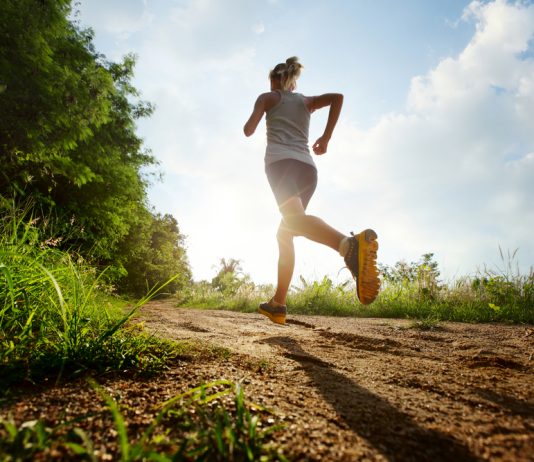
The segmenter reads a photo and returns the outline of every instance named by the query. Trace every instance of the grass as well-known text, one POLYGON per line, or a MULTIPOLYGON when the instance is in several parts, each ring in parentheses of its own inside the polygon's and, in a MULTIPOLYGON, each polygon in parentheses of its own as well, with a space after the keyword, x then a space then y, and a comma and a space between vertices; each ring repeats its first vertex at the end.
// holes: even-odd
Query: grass
MULTIPOLYGON (((355 294, 354 281, 348 281, 336 285, 326 276, 320 281, 308 282, 301 278, 300 284, 291 288, 287 302, 290 313, 295 314, 389 318, 403 318, 417 320, 476 322, 534 323, 534 270, 524 275, 512 266, 515 254, 504 256, 501 251, 502 261, 508 261, 503 269, 493 270, 486 269, 473 276, 461 278, 446 284, 439 281, 437 267, 424 264, 412 265, 409 273, 399 273, 383 272, 381 293, 373 304, 366 306, 359 304, 355 294)), ((263 286, 256 288, 248 286, 244 290, 231 294, 224 293, 204 283, 191 291, 186 298, 179 301, 182 306, 226 309, 250 312, 255 311, 259 303, 269 299, 274 292, 273 288, 263 286)))
MULTIPOLYGON (((241 383, 233 383, 226 380, 220 380, 193 388, 161 404, 160 409, 145 428, 136 435, 130 435, 126 419, 121 411, 120 404, 95 382, 91 382, 94 389, 104 402, 112 416, 117 437, 117 453, 114 460, 129 461, 153 460, 158 461, 286 461, 285 457, 268 440, 270 435, 283 427, 275 423, 276 417, 266 408, 246 401, 241 383)), ((41 421, 32 421, 17 425, 12 418, 0 420, 0 458, 7 461, 26 460, 54 455, 55 457, 82 460, 96 460, 95 445, 87 433, 82 429, 83 421, 72 422, 50 427, 41 421)))
POLYGON ((171 358, 182 353, 183 346, 125 327, 135 313, 156 291, 127 308, 126 302, 112 295, 103 280, 103 273, 98 273, 77 254, 58 250, 55 246, 57 239, 44 239, 29 207, 20 209, 3 206, 0 223, 0 394, 7 393, 12 385, 25 381, 33 382, 54 375, 58 378, 91 369, 101 372, 111 370, 132 370, 149 373, 161 370, 171 358))
POLYGON ((439 328, 439 319, 435 317, 430 316, 422 319, 415 319, 410 323, 409 328, 425 331, 434 330, 439 328))
POLYGON ((270 285, 255 285, 251 283, 246 283, 241 285, 234 290, 221 290, 215 287, 211 284, 204 281, 192 286, 178 294, 177 301, 180 306, 193 307, 200 309, 222 309, 245 312, 252 312, 256 311, 258 304, 271 297, 273 292, 273 287, 270 285))

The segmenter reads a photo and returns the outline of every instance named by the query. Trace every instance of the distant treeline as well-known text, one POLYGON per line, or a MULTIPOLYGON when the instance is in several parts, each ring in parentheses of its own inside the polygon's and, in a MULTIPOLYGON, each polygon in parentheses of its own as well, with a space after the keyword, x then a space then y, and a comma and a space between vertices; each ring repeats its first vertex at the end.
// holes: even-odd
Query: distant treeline
POLYGON ((174 291, 190 281, 191 275, 185 252, 183 236, 174 217, 154 213, 147 202, 147 188, 150 178, 156 176, 156 160, 136 133, 136 119, 151 116, 153 105, 139 99, 139 92, 131 84, 135 58, 129 54, 120 62, 111 62, 94 48, 92 30, 82 28, 73 18, 71 0, 3 0, 0 15, 0 196, 4 202, 32 203, 32 217, 40 222, 43 233, 49 235, 48 243, 79 254, 101 268, 108 267, 106 274, 122 292, 138 294, 178 273, 182 275, 167 288, 174 291))

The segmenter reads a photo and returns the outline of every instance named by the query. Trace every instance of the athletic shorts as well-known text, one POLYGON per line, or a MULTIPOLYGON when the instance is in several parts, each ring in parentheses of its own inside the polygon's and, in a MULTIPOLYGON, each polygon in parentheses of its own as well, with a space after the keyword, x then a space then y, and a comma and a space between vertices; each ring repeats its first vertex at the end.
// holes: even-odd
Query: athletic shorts
POLYGON ((279 207, 282 207, 289 198, 297 196, 301 198, 305 210, 317 186, 317 171, 315 167, 309 164, 293 159, 286 159, 266 165, 265 169, 266 175, 279 207))

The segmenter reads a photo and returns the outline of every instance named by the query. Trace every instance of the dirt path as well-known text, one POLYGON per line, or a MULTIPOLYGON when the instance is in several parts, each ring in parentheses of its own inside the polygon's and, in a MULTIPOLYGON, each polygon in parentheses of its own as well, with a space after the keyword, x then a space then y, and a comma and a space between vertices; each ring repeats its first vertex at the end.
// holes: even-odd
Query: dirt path
POLYGON ((262 364, 267 367, 241 367, 243 361, 209 364, 202 377, 243 379, 249 398, 273 408, 287 424, 282 440, 288 453, 300 460, 434 460, 460 461, 467 460, 534 460, 534 328, 521 326, 445 323, 430 331, 415 330, 407 321, 376 319, 356 319, 292 315, 287 326, 276 326, 261 315, 221 311, 180 309, 167 302, 152 302, 142 309, 142 316, 148 329, 171 339, 200 339, 228 348, 249 363, 262 364))
MULTIPOLYGON (((411 327, 410 322, 398 320, 291 316, 287 326, 277 326, 259 314, 175 308, 171 301, 154 301, 143 307, 140 314, 146 329, 160 336, 178 340, 191 339, 229 348, 233 355, 208 354, 198 357, 178 359, 169 371, 154 377, 143 379, 127 373, 98 376, 97 380, 117 402, 128 425, 129 435, 138 435, 146 429, 164 401, 201 384, 222 378, 244 383, 247 401, 264 405, 274 411, 276 422, 284 423, 284 429, 273 435, 287 457, 297 461, 454 461, 489 460, 494 461, 534 461, 534 327, 530 326, 444 323, 434 330, 424 331, 411 327)), ((97 460, 118 460, 117 432, 109 410, 84 378, 19 389, 9 400, 0 403, 0 417, 12 416, 19 425, 41 419, 49 426, 61 429, 64 422, 76 422, 93 440, 97 460)), ((38 460, 68 459, 64 452, 52 446, 38 460)))

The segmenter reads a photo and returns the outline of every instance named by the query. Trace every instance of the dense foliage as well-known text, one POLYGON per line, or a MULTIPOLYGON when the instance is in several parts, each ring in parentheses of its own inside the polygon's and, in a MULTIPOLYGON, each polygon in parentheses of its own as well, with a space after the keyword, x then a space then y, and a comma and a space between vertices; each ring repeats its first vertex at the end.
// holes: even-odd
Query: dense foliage
POLYGON ((118 286, 137 293, 172 276, 174 271, 183 272, 182 283, 190 278, 182 238, 174 217, 156 215, 148 209, 146 197, 148 174, 156 163, 136 133, 136 120, 150 115, 153 110, 151 105, 139 99, 139 94, 131 83, 135 58, 129 55, 117 63, 108 61, 94 49, 92 30, 82 28, 71 19, 71 0, 3 0, 0 15, 0 152, 2 167, 0 173, 0 196, 22 198, 31 197, 35 205, 34 215, 54 222, 54 234, 61 238, 59 242, 62 248, 74 249, 103 267, 112 266, 108 274, 117 279, 128 271, 128 279, 118 286), (142 256, 150 256, 145 268, 142 256), (169 264, 169 260, 177 258, 177 264, 169 264))
POLYGON ((166 292, 173 294, 190 284, 191 272, 187 261, 184 244, 184 237, 180 233, 177 221, 172 215, 151 214, 147 213, 147 219, 140 220, 135 227, 135 232, 130 233, 119 245, 119 255, 123 259, 123 263, 128 275, 119 281, 119 287, 121 291, 140 295, 145 293, 157 285, 167 281, 169 277, 173 277, 166 287, 166 292))

